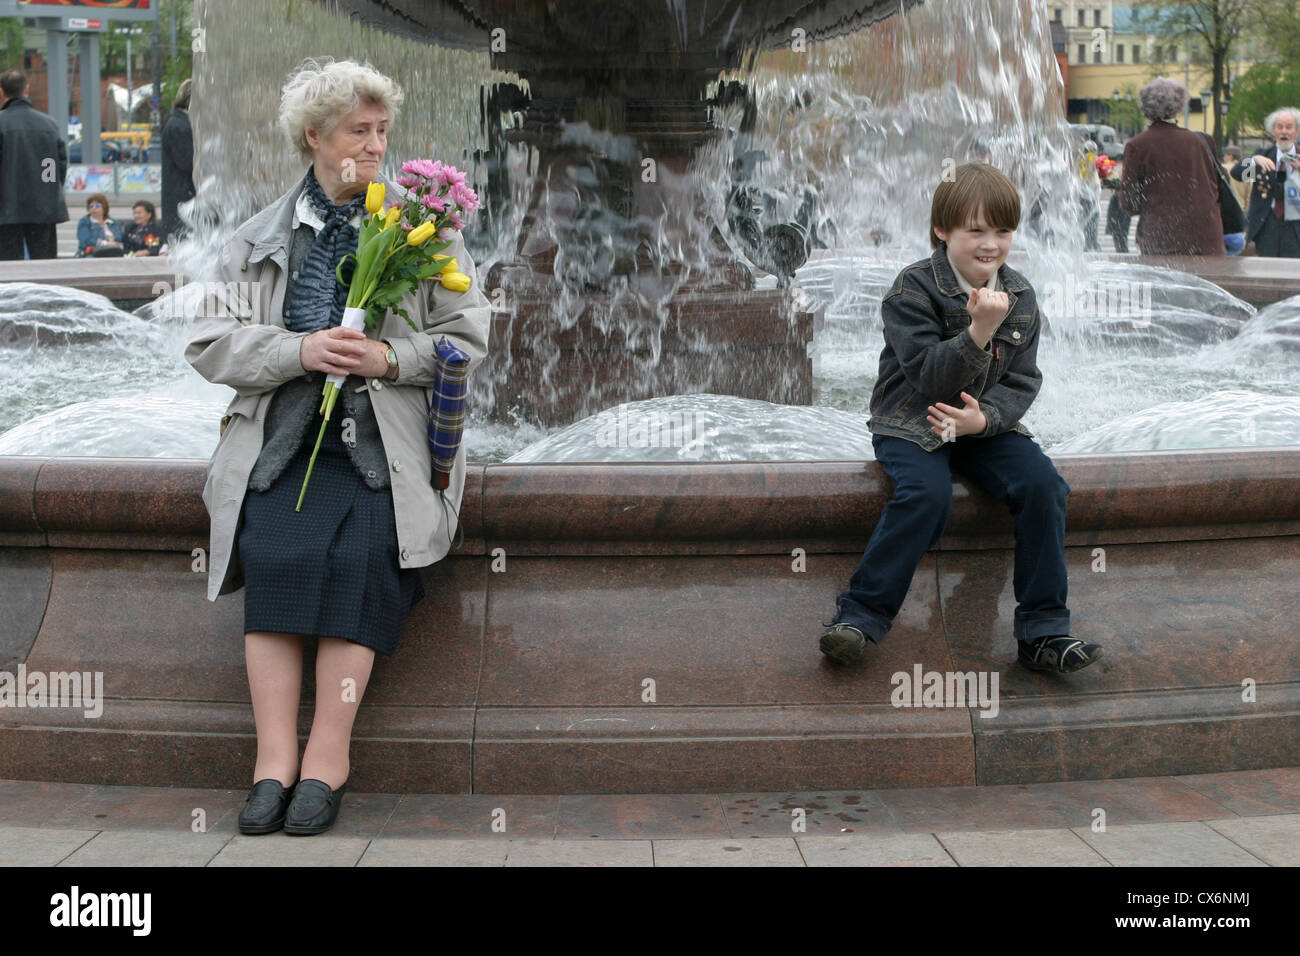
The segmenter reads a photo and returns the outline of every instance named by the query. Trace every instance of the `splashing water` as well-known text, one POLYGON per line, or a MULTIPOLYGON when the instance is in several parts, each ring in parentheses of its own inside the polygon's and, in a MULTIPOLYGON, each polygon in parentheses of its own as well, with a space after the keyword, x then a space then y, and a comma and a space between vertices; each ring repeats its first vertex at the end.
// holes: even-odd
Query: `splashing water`
MULTIPOLYGON (((1300 444, 1300 420, 1283 409, 1300 407, 1300 296, 1259 310, 1194 276, 1146 266, 1083 259, 1083 217, 1095 199, 1075 170, 1078 157, 1061 114, 1063 91, 1049 41, 1046 6, 1026 0, 932 0, 870 30, 823 43, 754 55, 747 69, 724 77, 742 83, 754 107, 718 106, 713 117, 725 133, 697 153, 688 171, 663 170, 666 188, 693 199, 689 211, 647 210, 657 240, 649 259, 677 267, 615 287, 604 323, 617 322, 619 296, 653 299, 712 268, 697 252, 714 225, 730 238, 724 209, 736 158, 758 152, 747 182, 771 196, 777 216, 806 223, 822 246, 795 276, 804 293, 825 306, 814 344, 814 407, 793 408, 714 395, 669 396, 610 409, 553 433, 471 419, 465 446, 474 460, 697 460, 866 458, 871 450, 865 423, 883 341, 879 302, 901 267, 929 254, 927 228, 932 188, 954 164, 985 159, 1011 176, 1023 199, 1012 264, 1033 283, 1047 324, 1039 352, 1044 387, 1024 421, 1049 451, 1139 451, 1153 448, 1300 444), (635 431, 617 439, 618 415, 663 429, 691 423, 700 442, 639 447, 635 431)), ((488 153, 507 171, 509 207, 476 248, 480 275, 511 255, 528 197, 547 188, 527 147, 486 143, 480 122, 481 87, 524 81, 492 69, 486 53, 444 49, 354 27, 319 4, 294 0, 271 6, 251 0, 199 0, 195 11, 206 32, 192 113, 198 148, 197 238, 176 251, 172 262, 201 280, 238 223, 283 193, 305 170, 275 127, 279 87, 293 63, 324 51, 368 61, 400 80, 409 95, 390 137, 386 173, 411 156, 434 156, 468 169, 479 182, 488 153), (246 39, 249 22, 266 24, 256 43, 246 39)), ((88 454, 207 457, 230 391, 199 379, 181 357, 196 303, 183 292, 159 307, 126 315, 100 297, 47 286, 0 285, 0 351, 12 372, 0 386, 0 454, 88 454)), ((555 270, 567 279, 550 317, 560 330, 587 304, 586 287, 607 280, 615 247, 601 243, 585 253, 561 247, 555 270)), ((594 127, 573 123, 565 135, 609 154, 628 144, 594 127)), ((624 332, 656 360, 663 316, 651 310, 650 318, 624 332)), ((485 408, 509 371, 474 379, 473 406, 485 408)), ((588 232, 610 232, 609 210, 594 202, 582 215, 588 232)), ((553 383, 543 369, 536 387, 543 400, 553 383)), ((543 227, 538 242, 566 238, 543 227)))

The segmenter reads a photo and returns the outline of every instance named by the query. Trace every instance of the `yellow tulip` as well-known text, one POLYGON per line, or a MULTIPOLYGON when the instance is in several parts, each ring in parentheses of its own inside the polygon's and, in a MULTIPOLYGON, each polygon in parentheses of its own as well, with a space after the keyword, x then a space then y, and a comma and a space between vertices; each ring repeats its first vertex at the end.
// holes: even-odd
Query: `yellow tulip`
POLYGON ((368 212, 373 215, 379 213, 383 206, 386 192, 385 184, 381 182, 375 181, 370 183, 367 189, 365 205, 368 212))
POLYGON ((425 243, 436 232, 436 225, 432 222, 427 221, 413 229, 407 235, 407 243, 413 246, 419 246, 425 243))
POLYGON ((386 215, 381 231, 388 229, 396 223, 400 218, 402 211, 402 206, 393 206, 386 215))
POLYGON ((458 261, 452 257, 440 271, 443 274, 455 273, 459 271, 458 261))
POLYGON ((469 276, 461 272, 452 272, 450 273, 441 275, 440 280, 442 285, 449 290, 460 293, 467 292, 471 285, 471 280, 469 276))

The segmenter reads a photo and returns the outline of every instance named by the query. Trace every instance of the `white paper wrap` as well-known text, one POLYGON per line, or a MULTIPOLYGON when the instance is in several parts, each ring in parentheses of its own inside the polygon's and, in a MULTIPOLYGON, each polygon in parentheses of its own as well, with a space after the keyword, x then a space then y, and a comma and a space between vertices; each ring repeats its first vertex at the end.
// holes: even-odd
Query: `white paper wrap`
MULTIPOLYGON (((364 332, 365 324, 366 309, 357 307, 345 307, 340 325, 349 328, 364 332)), ((331 385, 340 390, 346 376, 336 375, 329 375, 326 383, 331 385)))

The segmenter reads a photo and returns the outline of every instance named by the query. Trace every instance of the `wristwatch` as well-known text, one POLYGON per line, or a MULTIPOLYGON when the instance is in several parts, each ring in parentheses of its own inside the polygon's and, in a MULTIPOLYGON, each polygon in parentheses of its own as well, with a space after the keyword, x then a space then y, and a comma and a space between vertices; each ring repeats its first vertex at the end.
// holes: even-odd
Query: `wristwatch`
POLYGON ((385 359, 389 367, 383 377, 391 380, 397 378, 399 370, 397 356, 395 351, 387 341, 382 342, 386 346, 385 359))

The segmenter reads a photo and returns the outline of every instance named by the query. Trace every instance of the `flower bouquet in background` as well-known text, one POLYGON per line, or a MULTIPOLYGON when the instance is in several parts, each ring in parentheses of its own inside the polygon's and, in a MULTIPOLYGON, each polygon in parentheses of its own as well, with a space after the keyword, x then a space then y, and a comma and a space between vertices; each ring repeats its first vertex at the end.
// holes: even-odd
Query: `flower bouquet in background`
POLYGON ((1102 188, 1113 190, 1118 189, 1120 185, 1119 178, 1111 175, 1118 164, 1103 154, 1096 157, 1095 164, 1102 188))
MULTIPOLYGON (((366 193, 367 216, 359 230, 357 251, 342 258, 336 270, 337 280, 349 289, 341 325, 354 329, 374 328, 389 308, 404 318, 417 333, 420 329, 399 303, 404 296, 414 291, 421 281, 436 278, 444 287, 457 292, 467 292, 471 281, 454 260, 442 254, 478 204, 478 197, 459 170, 436 161, 421 159, 403 163, 397 182, 408 190, 403 200, 384 207, 386 189, 382 182, 371 182, 366 193), (350 280, 345 278, 345 265, 351 263, 350 280)), ((345 376, 329 375, 324 386, 320 409, 323 419, 295 510, 300 512, 314 463, 345 376)))

